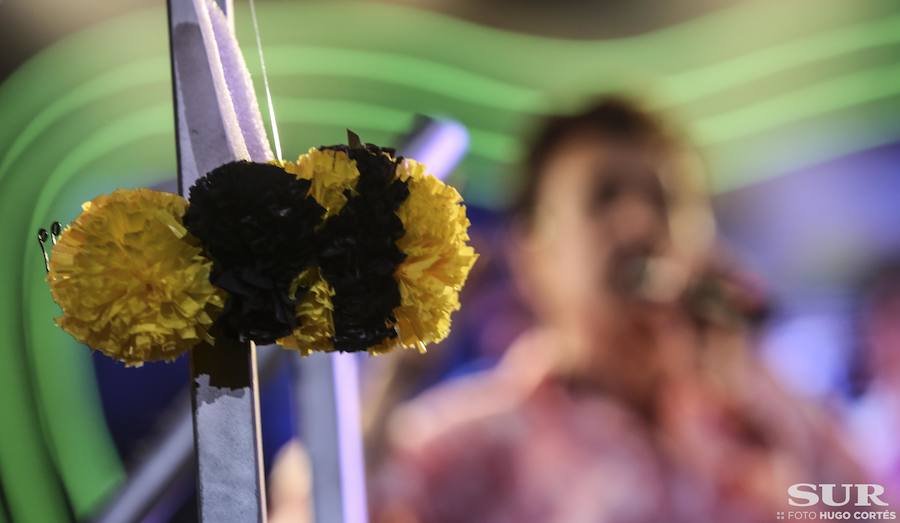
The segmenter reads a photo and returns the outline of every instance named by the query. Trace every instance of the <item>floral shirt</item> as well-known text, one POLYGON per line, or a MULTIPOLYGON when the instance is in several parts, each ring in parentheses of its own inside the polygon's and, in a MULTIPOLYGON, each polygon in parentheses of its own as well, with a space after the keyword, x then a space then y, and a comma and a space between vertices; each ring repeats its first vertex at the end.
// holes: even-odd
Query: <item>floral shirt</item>
POLYGON ((735 445, 716 444, 704 430, 700 418, 669 434, 607 396, 576 391, 553 376, 549 363, 540 358, 555 341, 547 332, 533 331, 517 341, 496 370, 460 379, 440 387, 399 408, 388 425, 393 455, 377 474, 370 496, 373 522, 422 523, 636 523, 773 522, 777 510, 787 510, 786 486, 795 481, 813 482, 808 468, 794 466, 790 451, 773 460, 774 452, 743 451, 735 445), (705 466, 711 459, 693 459, 679 454, 702 453, 707 440, 710 448, 726 448, 728 456, 713 454, 714 467, 705 466), (694 446, 668 440, 687 433, 700 443, 694 446))

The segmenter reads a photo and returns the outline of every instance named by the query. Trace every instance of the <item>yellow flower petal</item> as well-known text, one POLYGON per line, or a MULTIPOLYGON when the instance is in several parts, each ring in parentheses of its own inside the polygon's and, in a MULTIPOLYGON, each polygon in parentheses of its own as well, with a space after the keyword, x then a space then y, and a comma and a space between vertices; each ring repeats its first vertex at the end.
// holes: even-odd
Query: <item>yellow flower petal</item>
POLYGON ((84 211, 62 234, 52 253, 48 281, 52 296, 62 309, 63 315, 56 319, 57 324, 81 342, 129 365, 139 365, 147 361, 170 360, 196 345, 200 339, 211 341, 208 331, 225 298, 209 281, 211 262, 202 256, 200 247, 181 225, 181 218, 188 205, 181 196, 144 189, 115 191, 111 194, 98 197, 82 206, 84 211))
POLYGON ((334 292, 330 285, 322 278, 317 268, 310 268, 302 272, 295 282, 298 288, 307 289, 301 296, 296 308, 299 326, 291 335, 276 341, 284 347, 299 350, 304 356, 313 351, 333 351, 334 324, 332 315, 333 309, 331 298, 334 292))
POLYGON ((340 212, 347 200, 347 194, 352 192, 359 177, 359 172, 356 166, 356 162, 350 159, 345 152, 327 149, 312 148, 305 154, 300 156, 296 162, 282 162, 282 167, 299 178, 312 181, 310 192, 317 202, 326 209, 326 218, 334 215, 340 212))
POLYGON ((398 337, 396 345, 424 350, 424 346, 443 340, 450 333, 451 316, 460 306, 458 295, 478 255, 469 244, 468 228, 470 224, 461 197, 457 191, 426 172, 425 166, 407 158, 398 165, 397 176, 407 182, 410 194, 397 211, 406 232, 397 244, 407 257, 399 266, 395 275, 401 292, 401 306, 396 309, 398 337))

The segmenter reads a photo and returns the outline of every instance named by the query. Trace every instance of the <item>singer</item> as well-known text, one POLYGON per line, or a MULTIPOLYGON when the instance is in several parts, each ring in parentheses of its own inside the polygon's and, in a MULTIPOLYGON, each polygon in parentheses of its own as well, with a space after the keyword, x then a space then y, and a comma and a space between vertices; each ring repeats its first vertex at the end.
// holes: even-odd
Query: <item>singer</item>
POLYGON ((514 211, 510 251, 520 290, 532 308, 537 325, 518 340, 496 368, 434 389, 396 410, 387 430, 393 457, 376 473, 372 500, 374 521, 482 522, 519 521, 569 522, 576 521, 643 522, 768 521, 783 502, 785 489, 799 478, 816 478, 835 473, 852 478, 852 467, 837 448, 828 425, 799 414, 810 410, 778 388, 753 355, 749 338, 763 302, 715 246, 715 229, 704 187, 702 163, 687 142, 660 116, 627 99, 606 96, 578 114, 549 117, 536 131, 522 168, 526 179, 514 211), (813 455, 807 448, 835 449, 813 455))

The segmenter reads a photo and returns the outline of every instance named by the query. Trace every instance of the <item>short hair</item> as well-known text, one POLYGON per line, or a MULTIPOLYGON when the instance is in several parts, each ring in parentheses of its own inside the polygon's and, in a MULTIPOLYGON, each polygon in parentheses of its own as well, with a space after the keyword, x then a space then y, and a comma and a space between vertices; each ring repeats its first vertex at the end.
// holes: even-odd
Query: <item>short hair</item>
POLYGON ((600 98, 579 112, 571 114, 559 114, 547 116, 539 123, 527 149, 521 169, 524 179, 517 197, 511 208, 514 217, 527 224, 532 221, 547 162, 560 147, 578 136, 587 135, 596 136, 600 139, 625 144, 641 144, 665 146, 674 146, 676 141, 661 117, 643 108, 636 102, 624 96, 609 95, 600 98))

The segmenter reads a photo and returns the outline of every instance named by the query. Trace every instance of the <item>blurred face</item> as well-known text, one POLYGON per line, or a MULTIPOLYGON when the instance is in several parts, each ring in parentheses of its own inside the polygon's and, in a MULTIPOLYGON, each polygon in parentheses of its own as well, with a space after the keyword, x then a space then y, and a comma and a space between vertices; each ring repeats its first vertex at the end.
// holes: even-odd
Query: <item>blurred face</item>
POLYGON ((524 287, 542 320, 567 333, 588 340, 611 337, 633 319, 646 260, 664 250, 668 239, 666 197, 658 175, 663 157, 648 146, 614 142, 602 137, 586 135, 569 139, 555 150, 546 163, 538 193, 533 224, 526 236, 521 263, 526 267, 524 287))

